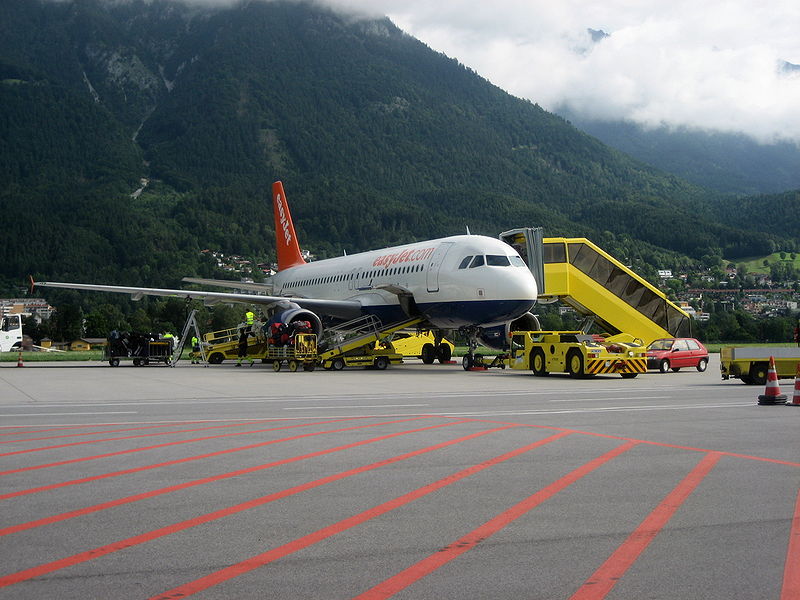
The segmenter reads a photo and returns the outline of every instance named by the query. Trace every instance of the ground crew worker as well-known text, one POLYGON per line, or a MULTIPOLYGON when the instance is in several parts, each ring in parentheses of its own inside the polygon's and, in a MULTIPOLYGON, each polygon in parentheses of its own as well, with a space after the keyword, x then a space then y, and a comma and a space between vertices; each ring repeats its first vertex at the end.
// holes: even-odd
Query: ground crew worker
POLYGON ((252 331, 252 327, 254 323, 255 318, 255 314, 252 311, 248 310, 245 314, 245 322, 247 327, 247 331, 252 331))
POLYGON ((199 341, 196 336, 192 336, 191 340, 192 350, 190 354, 191 364, 200 364, 200 357, 201 357, 199 341))
POLYGON ((238 345, 238 357, 235 366, 240 368, 244 357, 249 360, 251 368, 254 362, 247 354, 248 350, 248 338, 250 333, 247 327, 241 327, 238 345))
POLYGON ((169 350, 168 357, 171 361, 172 357, 175 346, 175 340, 174 335, 168 332, 162 333, 162 339, 168 340, 169 344, 169 350))

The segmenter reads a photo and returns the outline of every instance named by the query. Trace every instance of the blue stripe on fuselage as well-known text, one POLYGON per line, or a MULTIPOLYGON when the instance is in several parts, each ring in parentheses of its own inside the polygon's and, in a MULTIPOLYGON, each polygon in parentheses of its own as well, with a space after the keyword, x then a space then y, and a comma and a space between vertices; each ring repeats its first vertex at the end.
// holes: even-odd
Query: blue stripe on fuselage
MULTIPOLYGON (((531 309, 534 303, 530 300, 485 300, 483 301, 459 301, 426 303, 417 305, 420 311, 431 321, 434 326, 444 328, 457 328, 470 325, 476 325, 485 326, 508 322, 519 317, 531 309)), ((399 305, 364 305, 363 312, 373 314, 386 324, 400 321, 408 318, 399 305)))

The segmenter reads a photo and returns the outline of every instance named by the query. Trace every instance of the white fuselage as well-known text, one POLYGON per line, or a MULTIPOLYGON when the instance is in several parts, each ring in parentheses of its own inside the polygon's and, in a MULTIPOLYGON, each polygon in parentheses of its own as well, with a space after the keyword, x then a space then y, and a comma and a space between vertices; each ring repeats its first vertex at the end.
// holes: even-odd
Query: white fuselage
POLYGON ((277 273, 272 279, 274 294, 286 297, 357 301, 362 304, 364 312, 375 314, 385 322, 402 319, 408 316, 399 298, 412 299, 416 308, 435 327, 493 326, 511 321, 529 310, 537 298, 537 286, 532 274, 514 249, 500 240, 478 235, 461 235, 328 259, 293 267, 277 273))

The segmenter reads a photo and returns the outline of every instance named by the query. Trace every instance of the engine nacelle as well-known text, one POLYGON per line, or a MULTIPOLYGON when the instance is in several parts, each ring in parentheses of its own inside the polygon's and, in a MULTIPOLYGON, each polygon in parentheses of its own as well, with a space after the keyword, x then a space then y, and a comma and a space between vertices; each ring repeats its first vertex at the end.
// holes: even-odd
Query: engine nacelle
POLYGON ((312 329, 319 339, 321 339, 323 328, 321 320, 317 315, 308 309, 304 309, 292 302, 281 303, 280 307, 271 317, 266 327, 267 332, 272 324, 277 323, 289 324, 296 321, 307 321, 311 323, 312 329))
POLYGON ((483 329, 478 338, 483 345, 498 350, 505 350, 509 348, 510 334, 511 331, 537 331, 542 329, 538 317, 528 312, 508 324, 483 329))

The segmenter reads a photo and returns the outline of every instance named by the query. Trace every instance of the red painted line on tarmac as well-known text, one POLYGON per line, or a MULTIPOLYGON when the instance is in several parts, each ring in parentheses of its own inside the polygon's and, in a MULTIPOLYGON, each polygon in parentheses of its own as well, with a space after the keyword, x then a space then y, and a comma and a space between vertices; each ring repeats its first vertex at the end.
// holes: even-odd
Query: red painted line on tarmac
POLYGON ((472 549, 491 536, 559 492, 601 466, 637 445, 635 442, 628 442, 586 463, 486 522, 463 537, 354 598, 354 600, 374 600, 388 598, 392 596, 443 566, 467 551, 472 549))
MULTIPOLYGON (((10 444, 35 441, 39 441, 72 437, 106 434, 107 433, 119 433, 139 430, 168 427, 178 425, 188 425, 206 423, 206 421, 186 421, 188 422, 163 424, 155 425, 147 425, 122 429, 76 433, 52 436, 12 440, 1 440, 0 444, 10 444)), ((270 419, 266 420, 249 421, 245 420, 238 426, 243 426, 257 424, 274 421, 278 421, 281 419, 270 419)), ((237 426, 235 423, 227 426, 237 426)), ((41 432, 29 432, 32 433, 43 433, 41 432)))
MULTIPOLYGON (((595 432, 561 428, 551 426, 524 424, 517 424, 523 427, 554 429, 569 431, 576 434, 633 442, 660 447, 684 450, 706 454, 713 453, 731 457, 782 465, 794 467, 800 467, 800 462, 790 461, 724 451, 658 442, 595 432)), ((475 419, 476 422, 480 422, 496 424, 511 424, 502 421, 483 419, 475 419)))
POLYGON ((668 522, 674 514, 715 466, 721 457, 721 453, 708 453, 641 523, 631 534, 570 598, 570 600, 599 600, 605 597, 668 522))
POLYGON ((780 600, 800 600, 800 492, 798 492, 789 538, 789 542, 787 552, 780 600))
POLYGON ((384 514, 490 467, 571 434, 562 432, 467 468, 353 516, 328 526, 276 548, 255 556, 153 597, 149 600, 166 600, 186 597, 258 568, 384 514))
POLYGON ((303 484, 183 521, 148 532, 15 573, 0 577, 0 588, 15 584, 71 566, 92 560, 111 553, 147 542, 235 514, 336 481, 398 462, 419 455, 450 446, 494 432, 514 427, 506 426, 475 433, 360 467, 328 476, 303 484))
MULTIPOLYGON (((151 437, 187 433, 193 433, 197 432, 223 428, 237 427, 263 424, 265 421, 253 421, 255 422, 237 423, 232 423, 221 425, 216 425, 199 428, 158 432, 136 435, 106 438, 95 440, 89 440, 22 450, 0 453, 0 457, 4 457, 30 453, 99 443, 151 437)), ((276 419, 272 421, 277 421, 280 419, 276 419)))
MULTIPOLYGON (((114 507, 132 503, 181 490, 268 469, 346 450, 413 433, 417 433, 464 423, 467 421, 452 421, 446 423, 388 434, 323 450, 224 473, 129 496, 110 501, 13 526, 0 529, 0 536, 19 532, 85 515, 94 513, 114 507)), ((338 431, 344 431, 380 425, 379 424, 350 428, 338 431)), ((292 440, 309 436, 307 434, 279 441, 292 440)))
POLYGON ((318 425, 362 419, 367 417, 350 417, 346 418, 299 424, 274 428, 244 432, 227 433, 214 436, 209 436, 184 440, 180 440, 149 446, 78 458, 3 471, 0 471, 0 476, 54 467, 134 453, 167 447, 229 437, 245 435, 318 425))
MULTIPOLYGON (((327 430, 261 442, 178 459, 91 476, 27 489, 0 495, 0 500, 7 499, 90 482, 108 478, 120 476, 189 462, 263 447, 274 444, 310 437, 374 427, 382 425, 395 424, 422 419, 431 417, 412 417, 405 419, 374 423, 332 430, 327 430)), ((275 430, 287 429, 291 427, 275 428, 275 430)), ((293 427, 299 427, 305 425, 297 425, 293 427)), ((317 424, 326 424, 332 421, 317 424)))

